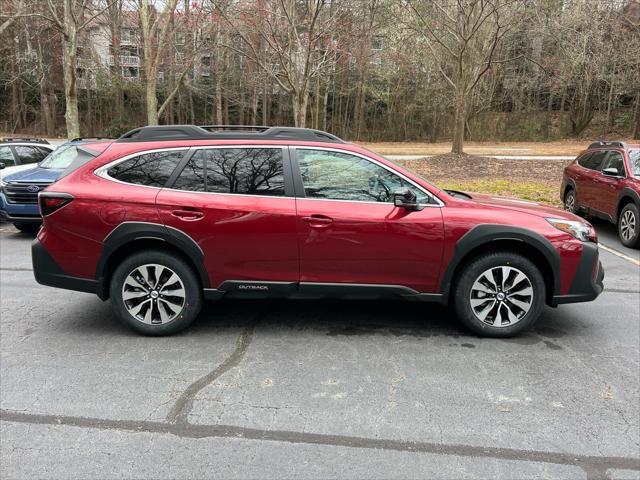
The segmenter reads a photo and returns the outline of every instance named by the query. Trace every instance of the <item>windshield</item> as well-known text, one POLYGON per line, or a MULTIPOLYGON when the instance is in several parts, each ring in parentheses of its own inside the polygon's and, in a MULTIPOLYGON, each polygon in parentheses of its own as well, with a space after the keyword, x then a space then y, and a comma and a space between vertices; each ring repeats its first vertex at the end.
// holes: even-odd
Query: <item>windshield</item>
POLYGON ((640 149, 629 150, 629 156, 631 171, 633 176, 640 177, 640 149))
POLYGON ((39 165, 41 168, 54 169, 63 169, 67 167, 75 160, 78 155, 79 151, 77 147, 73 145, 63 146, 65 145, 59 147, 48 155, 39 165))

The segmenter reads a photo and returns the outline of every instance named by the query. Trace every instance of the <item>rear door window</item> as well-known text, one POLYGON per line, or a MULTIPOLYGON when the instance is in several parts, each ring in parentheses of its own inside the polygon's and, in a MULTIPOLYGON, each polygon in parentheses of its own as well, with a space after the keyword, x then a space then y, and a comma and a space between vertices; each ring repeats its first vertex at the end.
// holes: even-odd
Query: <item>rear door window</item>
POLYGON ((200 149, 196 151, 176 180, 172 188, 180 190, 238 194, 274 196, 285 196, 284 185, 283 154, 282 148, 218 148, 214 149, 200 149))
POLYGON ((188 150, 182 149, 180 150, 173 150, 144 153, 119 163, 113 166, 107 170, 108 176, 119 181, 132 184, 156 187, 164 187, 173 172, 188 150))
POLYGON ((599 170, 602 163, 606 156, 608 152, 606 151, 599 151, 591 154, 587 157, 584 157, 584 159, 580 159, 579 164, 585 168, 593 170, 599 170))
POLYGON ((42 152, 39 148, 32 146, 14 146, 15 151, 20 160, 20 164, 28 164, 37 163, 46 157, 47 154, 42 152))

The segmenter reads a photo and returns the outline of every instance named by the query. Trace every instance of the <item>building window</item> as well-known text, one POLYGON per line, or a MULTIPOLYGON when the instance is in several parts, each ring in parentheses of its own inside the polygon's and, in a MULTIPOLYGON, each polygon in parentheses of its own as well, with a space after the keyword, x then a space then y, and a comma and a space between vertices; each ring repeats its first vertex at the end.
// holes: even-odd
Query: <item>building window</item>
POLYGON ((373 37, 372 42, 372 49, 378 51, 383 50, 384 46, 384 37, 380 36, 381 35, 377 35, 373 37))

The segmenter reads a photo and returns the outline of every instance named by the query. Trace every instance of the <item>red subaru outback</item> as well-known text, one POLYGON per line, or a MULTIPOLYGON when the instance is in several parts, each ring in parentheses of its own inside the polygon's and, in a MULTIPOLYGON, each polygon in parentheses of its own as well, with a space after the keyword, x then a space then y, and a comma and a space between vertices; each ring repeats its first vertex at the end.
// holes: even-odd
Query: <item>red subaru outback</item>
POLYGON ((102 299, 110 298, 117 318, 143 334, 162 335, 177 332, 193 322, 204 300, 224 297, 357 298, 391 297, 451 304, 466 327, 481 335, 500 337, 513 335, 532 325, 547 305, 595 300, 603 289, 603 271, 599 258, 595 232, 589 223, 570 213, 526 201, 440 190, 417 175, 361 147, 346 143, 331 134, 314 130, 277 127, 243 130, 224 127, 165 126, 139 128, 122 136, 97 157, 71 166, 62 178, 39 195, 43 226, 32 246, 35 277, 42 284, 97 294, 102 299))
POLYGON ((609 221, 618 226, 618 235, 624 245, 633 248, 640 247, 640 145, 626 145, 621 142, 595 142, 579 155, 564 171, 561 193, 565 209, 573 213, 592 215, 609 221))

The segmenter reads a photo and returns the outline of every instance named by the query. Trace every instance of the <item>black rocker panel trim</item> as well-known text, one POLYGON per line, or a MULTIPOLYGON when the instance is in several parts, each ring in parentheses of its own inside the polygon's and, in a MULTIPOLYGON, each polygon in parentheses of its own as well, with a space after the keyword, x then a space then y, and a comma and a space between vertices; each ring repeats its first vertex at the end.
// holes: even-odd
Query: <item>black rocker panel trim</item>
POLYGON ((553 275, 554 295, 559 294, 560 282, 560 256, 550 242, 542 236, 528 229, 513 226, 490 224, 482 224, 473 228, 458 240, 453 257, 446 269, 441 284, 441 294, 448 297, 456 269, 469 253, 476 248, 493 241, 507 240, 523 242, 543 255, 549 264, 553 275))
POLYGON ((120 247, 138 240, 152 239, 165 242, 178 249, 189 258, 197 270, 203 288, 209 288, 208 276, 204 264, 204 253, 197 243, 190 237, 181 231, 161 224, 141 222, 124 222, 114 229, 104 240, 103 251, 96 269, 96 278, 102 289, 98 294, 102 299, 107 297, 108 285, 104 285, 104 280, 109 264, 109 259, 120 247))
POLYGON ((308 299, 338 298, 345 299, 391 299, 391 298, 441 303, 445 303, 445 298, 439 294, 424 294, 407 287, 398 285, 336 283, 294 282, 233 280, 223 282, 217 289, 205 289, 205 297, 209 299, 218 299, 222 297, 241 298, 285 298, 308 299))

